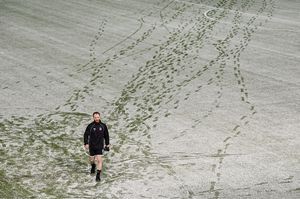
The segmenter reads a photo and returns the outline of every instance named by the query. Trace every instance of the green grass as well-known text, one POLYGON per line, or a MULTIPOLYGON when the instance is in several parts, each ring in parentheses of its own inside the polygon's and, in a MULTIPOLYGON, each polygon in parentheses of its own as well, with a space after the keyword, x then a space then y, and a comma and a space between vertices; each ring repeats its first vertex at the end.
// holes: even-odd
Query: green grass
POLYGON ((8 178, 3 171, 0 171, 0 198, 33 198, 33 196, 28 189, 29 188, 24 188, 16 182, 11 179, 8 178))

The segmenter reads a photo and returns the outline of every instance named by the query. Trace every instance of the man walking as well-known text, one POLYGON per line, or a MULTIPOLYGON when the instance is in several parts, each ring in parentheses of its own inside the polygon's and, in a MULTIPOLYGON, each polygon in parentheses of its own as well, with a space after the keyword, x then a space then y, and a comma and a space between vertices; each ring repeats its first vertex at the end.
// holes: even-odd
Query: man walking
POLYGON ((109 143, 109 136, 108 129, 106 125, 107 124, 102 123, 100 119, 100 114, 99 112, 95 112, 94 111, 93 116, 94 121, 88 125, 85 131, 84 136, 84 146, 86 150, 89 149, 89 153, 90 155, 89 159, 91 164, 91 174, 95 174, 96 166, 97 164, 97 168, 96 181, 101 181, 100 176, 102 168, 102 164, 103 160, 102 161, 103 149, 109 151, 110 144, 109 143), (105 141, 105 146, 104 143, 104 139, 105 141))

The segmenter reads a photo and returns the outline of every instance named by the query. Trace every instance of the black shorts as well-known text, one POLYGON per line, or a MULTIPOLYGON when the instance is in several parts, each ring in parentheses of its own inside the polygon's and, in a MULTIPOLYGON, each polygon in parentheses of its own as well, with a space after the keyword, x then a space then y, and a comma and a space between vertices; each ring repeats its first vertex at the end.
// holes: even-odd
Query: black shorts
POLYGON ((103 149, 97 148, 89 148, 89 150, 90 156, 101 155, 103 155, 103 149))

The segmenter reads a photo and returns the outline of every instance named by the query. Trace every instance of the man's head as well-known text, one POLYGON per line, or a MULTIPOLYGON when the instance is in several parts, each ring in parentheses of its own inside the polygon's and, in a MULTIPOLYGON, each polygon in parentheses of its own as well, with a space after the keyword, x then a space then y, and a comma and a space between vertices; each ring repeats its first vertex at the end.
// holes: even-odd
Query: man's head
POLYGON ((93 118, 96 123, 99 123, 100 121, 100 113, 98 112, 94 112, 93 114, 93 118))

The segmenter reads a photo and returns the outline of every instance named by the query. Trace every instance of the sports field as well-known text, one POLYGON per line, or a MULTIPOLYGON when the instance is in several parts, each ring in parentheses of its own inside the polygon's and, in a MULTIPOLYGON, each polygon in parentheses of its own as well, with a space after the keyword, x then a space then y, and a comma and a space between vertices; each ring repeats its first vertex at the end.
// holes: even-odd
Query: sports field
POLYGON ((291 198, 300 198, 300 0, 56 0, 0 0, 0 198, 120 198, 124 199, 155 198, 270 198, 274 199, 291 198), (95 111, 101 112, 102 121, 108 125, 112 147, 111 151, 104 155, 104 169, 101 182, 97 183, 89 173, 88 157, 83 148, 83 134, 86 127, 92 120, 91 114, 95 111))

